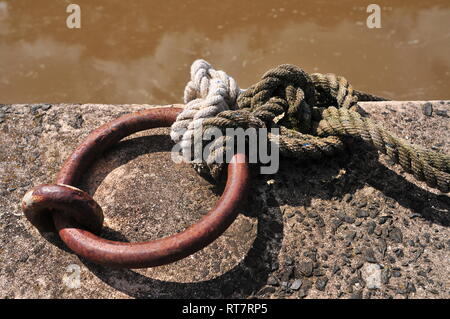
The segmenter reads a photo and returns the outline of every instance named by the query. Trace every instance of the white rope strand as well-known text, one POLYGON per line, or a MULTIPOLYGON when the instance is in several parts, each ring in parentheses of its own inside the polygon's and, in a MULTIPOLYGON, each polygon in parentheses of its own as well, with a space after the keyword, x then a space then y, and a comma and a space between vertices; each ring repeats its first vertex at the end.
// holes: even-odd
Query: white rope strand
POLYGON ((223 111, 236 109, 236 102, 239 95, 242 92, 234 79, 222 71, 213 69, 209 63, 203 60, 195 60, 191 67, 191 79, 186 86, 184 92, 184 101, 186 105, 185 109, 180 113, 171 128, 171 137, 174 142, 180 144, 183 157, 187 160, 191 160, 191 149, 195 128, 200 127, 203 119, 213 117, 223 111))

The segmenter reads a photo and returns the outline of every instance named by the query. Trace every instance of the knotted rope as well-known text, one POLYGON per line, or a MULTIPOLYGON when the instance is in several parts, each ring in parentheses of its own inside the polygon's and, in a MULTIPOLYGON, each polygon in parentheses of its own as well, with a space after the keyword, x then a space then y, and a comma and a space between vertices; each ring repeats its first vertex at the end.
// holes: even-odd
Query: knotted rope
MULTIPOLYGON (((194 124, 202 124, 203 134, 207 134, 209 130, 219 128, 224 134, 209 145, 209 156, 204 164, 196 166, 202 169, 208 168, 213 177, 218 177, 224 164, 217 164, 227 151, 234 152, 226 147, 230 137, 226 135, 225 128, 280 128, 280 136, 268 135, 269 142, 278 144, 281 156, 303 159, 317 159, 335 154, 344 148, 342 137, 348 136, 361 139, 388 156, 396 163, 400 164, 404 170, 411 173, 419 180, 425 180, 429 186, 437 188, 443 192, 450 192, 450 157, 412 145, 400 138, 396 137, 380 126, 356 112, 356 101, 379 101, 385 99, 362 92, 353 89, 345 78, 331 74, 309 74, 294 65, 281 65, 265 73, 260 81, 244 91, 240 91, 234 80, 223 73, 217 74, 206 61, 199 60, 194 62, 191 74, 192 79, 185 91, 185 100, 187 95, 197 99, 189 101, 187 115, 181 114, 172 128, 172 137, 176 143, 180 140, 177 129, 181 127, 188 129, 182 137, 182 151, 187 159, 192 158, 192 149, 194 145, 194 124), (209 89, 205 88, 209 82, 209 89)), ((201 140, 203 150, 205 146, 201 140)))
POLYGON ((197 125, 201 125, 203 119, 213 117, 224 110, 235 109, 237 98, 241 91, 238 86, 235 80, 222 71, 217 71, 207 62, 203 60, 196 60, 191 67, 191 80, 186 86, 184 92, 184 100, 186 107, 178 117, 176 122, 171 126, 171 137, 174 142, 181 144, 182 152, 186 160, 190 160, 191 144, 191 139, 193 138, 194 130, 197 125))

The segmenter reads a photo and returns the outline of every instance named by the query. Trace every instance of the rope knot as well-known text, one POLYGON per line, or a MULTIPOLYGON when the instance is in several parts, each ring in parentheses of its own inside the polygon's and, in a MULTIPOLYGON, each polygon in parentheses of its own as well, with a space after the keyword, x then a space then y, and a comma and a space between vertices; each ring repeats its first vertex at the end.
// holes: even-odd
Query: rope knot
POLYGON ((187 103, 185 108, 178 116, 176 121, 171 128, 171 137, 174 142, 181 143, 182 153, 186 160, 190 160, 188 155, 191 151, 190 141, 194 135, 194 131, 196 127, 200 127, 203 119, 213 117, 223 111, 236 108, 236 100, 241 91, 238 86, 235 80, 224 72, 213 69, 209 63, 203 60, 196 60, 191 67, 191 78, 186 87, 184 93, 184 101, 187 103))
POLYGON ((315 160, 341 152, 344 147, 341 138, 347 136, 360 139, 373 146, 379 151, 386 154, 395 162, 400 164, 407 172, 411 172, 419 180, 425 180, 429 186, 435 187, 444 192, 448 192, 450 188, 450 157, 420 148, 409 144, 404 140, 398 138, 355 111, 356 103, 360 101, 380 101, 385 99, 353 89, 345 78, 337 75, 314 73, 309 75, 303 70, 293 65, 284 64, 270 70, 263 75, 260 81, 245 90, 240 90, 235 81, 222 71, 216 71, 205 60, 196 60, 191 69, 191 80, 185 88, 185 97, 186 107, 172 127, 171 136, 175 142, 181 142, 183 157, 192 162, 192 149, 196 147, 207 152, 207 159, 203 158, 204 151, 195 166, 203 173, 210 173, 214 178, 218 178, 225 165, 222 158, 232 156, 235 150, 227 146, 233 137, 227 133, 227 129, 257 129, 278 127, 281 135, 267 134, 267 142, 276 144, 282 156, 290 158, 315 160), (194 132, 199 132, 202 137, 196 141, 194 132), (211 138, 204 139, 205 134, 211 138))
POLYGON ((302 132, 310 132, 312 123, 311 108, 315 103, 315 91, 313 82, 307 73, 303 70, 293 65, 283 64, 265 73, 260 81, 241 94, 238 99, 238 105, 240 109, 248 108, 269 126, 278 117, 283 117, 279 124, 302 132))

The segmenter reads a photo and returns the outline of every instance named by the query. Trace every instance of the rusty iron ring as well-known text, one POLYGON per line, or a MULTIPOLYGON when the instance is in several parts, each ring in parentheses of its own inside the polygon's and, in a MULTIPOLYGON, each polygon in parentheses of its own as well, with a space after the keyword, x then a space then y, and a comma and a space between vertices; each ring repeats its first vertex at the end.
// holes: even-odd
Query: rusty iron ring
POLYGON ((152 241, 129 243, 107 240, 97 236, 92 232, 99 233, 103 219, 101 209, 89 195, 75 186, 79 184, 81 177, 91 163, 99 157, 104 151, 123 138, 136 132, 153 128, 170 126, 183 109, 171 107, 149 109, 125 115, 94 130, 71 155, 60 170, 56 180, 56 185, 41 185, 28 192, 25 196, 22 205, 25 215, 40 231, 56 231, 67 246, 77 254, 95 263, 113 267, 126 268, 142 268, 163 265, 182 259, 205 247, 221 235, 237 217, 239 207, 243 200, 247 189, 249 176, 247 158, 242 154, 236 154, 228 166, 228 177, 224 191, 214 208, 195 224, 183 231, 170 236, 152 241))

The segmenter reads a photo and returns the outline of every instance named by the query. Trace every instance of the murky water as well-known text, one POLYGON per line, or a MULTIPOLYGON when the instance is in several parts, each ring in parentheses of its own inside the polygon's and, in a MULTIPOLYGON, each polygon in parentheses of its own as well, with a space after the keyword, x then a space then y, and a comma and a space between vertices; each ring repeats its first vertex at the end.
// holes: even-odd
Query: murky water
POLYGON ((398 100, 450 99, 450 1, 426 1, 422 0, 394 1, 275 1, 211 0, 207 1, 167 0, 162 1, 76 0, 69 1, 55 0, 2 0, 0 4, 0 103, 62 102, 129 103, 146 103, 159 104, 180 102, 184 86, 189 76, 189 65, 197 58, 203 58, 235 77, 242 88, 257 81, 266 70, 282 63, 294 63, 309 72, 331 72, 346 76, 354 87, 398 100), (69 3, 78 3, 81 8, 81 29, 69 29, 66 25, 66 8, 69 3), (373 2, 380 4, 382 29, 369 29, 366 24, 367 17, 366 6, 373 2))

